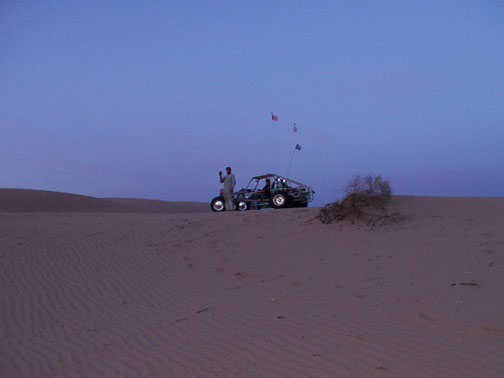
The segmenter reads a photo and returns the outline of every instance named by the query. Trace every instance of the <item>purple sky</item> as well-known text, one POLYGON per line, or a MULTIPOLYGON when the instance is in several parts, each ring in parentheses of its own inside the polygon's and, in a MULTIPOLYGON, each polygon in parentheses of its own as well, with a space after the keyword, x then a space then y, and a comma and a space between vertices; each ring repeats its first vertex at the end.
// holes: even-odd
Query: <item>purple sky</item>
POLYGON ((504 2, 500 1, 214 1, 139 1, 114 2, 92 1, 46 1, 0 2, 0 187, 38 188, 91 195, 208 201, 219 192, 218 171, 231 164, 240 187, 246 185, 250 176, 267 172, 286 173, 294 146, 299 143, 303 150, 295 152, 290 177, 314 186, 317 205, 341 197, 343 185, 355 174, 377 173, 389 179, 396 194, 504 196, 504 2), (278 122, 271 121, 270 112, 279 116, 278 122), (291 129, 295 121, 299 130, 295 135, 291 129))

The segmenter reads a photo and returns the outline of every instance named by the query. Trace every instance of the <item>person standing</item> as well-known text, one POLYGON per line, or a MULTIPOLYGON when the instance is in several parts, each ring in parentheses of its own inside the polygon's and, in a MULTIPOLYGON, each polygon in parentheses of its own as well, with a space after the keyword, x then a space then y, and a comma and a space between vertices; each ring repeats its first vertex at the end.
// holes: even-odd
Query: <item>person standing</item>
POLYGON ((270 198, 271 196, 271 181, 268 177, 265 182, 265 184, 263 188, 263 192, 266 198, 270 198))
POLYGON ((232 173, 231 167, 226 167, 226 176, 222 177, 222 171, 219 172, 220 182, 224 184, 223 191, 225 206, 226 211, 230 211, 234 210, 235 205, 233 195, 234 189, 236 182, 235 177, 232 173))

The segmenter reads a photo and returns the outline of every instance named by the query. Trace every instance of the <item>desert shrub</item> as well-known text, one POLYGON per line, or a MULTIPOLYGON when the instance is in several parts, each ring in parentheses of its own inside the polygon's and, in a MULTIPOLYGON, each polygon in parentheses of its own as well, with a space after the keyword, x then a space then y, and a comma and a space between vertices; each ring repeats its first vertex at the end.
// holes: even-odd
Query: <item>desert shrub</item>
POLYGON ((386 204, 391 200, 391 189, 389 181, 384 179, 378 175, 369 175, 365 176, 355 176, 347 185, 345 191, 345 196, 340 200, 326 205, 321 209, 318 217, 322 223, 328 224, 334 221, 338 222, 349 219, 352 223, 358 220, 364 219, 368 225, 372 227, 389 219, 396 218, 396 213, 389 214, 386 210, 386 204))
POLYGON ((391 194, 391 189, 390 184, 388 180, 384 180, 380 175, 368 175, 363 177, 359 176, 355 176, 347 185, 346 190, 346 195, 358 195, 383 202, 389 201, 391 194))

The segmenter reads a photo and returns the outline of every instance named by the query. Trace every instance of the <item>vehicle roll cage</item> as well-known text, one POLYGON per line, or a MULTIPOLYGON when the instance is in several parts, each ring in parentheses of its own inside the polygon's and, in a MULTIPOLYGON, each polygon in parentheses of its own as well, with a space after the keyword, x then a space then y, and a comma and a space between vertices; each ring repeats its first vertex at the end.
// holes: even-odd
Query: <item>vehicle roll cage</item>
POLYGON ((249 189, 256 190, 260 180, 269 178, 272 179, 272 184, 278 183, 282 184, 285 188, 289 188, 293 185, 307 188, 307 190, 312 191, 311 187, 302 183, 296 181, 276 174, 265 174, 263 175, 255 176, 251 178, 246 188, 249 189), (255 186, 254 182, 255 180, 255 186))

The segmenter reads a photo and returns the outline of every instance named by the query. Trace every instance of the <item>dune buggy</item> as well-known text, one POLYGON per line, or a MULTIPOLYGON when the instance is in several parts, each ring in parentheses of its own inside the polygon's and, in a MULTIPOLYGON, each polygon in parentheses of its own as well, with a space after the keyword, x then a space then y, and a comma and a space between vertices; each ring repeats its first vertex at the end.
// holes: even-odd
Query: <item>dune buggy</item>
MULTIPOLYGON (((263 208, 273 208, 277 209, 291 207, 307 207, 309 202, 313 201, 314 196, 314 192, 311 187, 296 181, 274 174, 266 174, 258 176, 252 177, 246 187, 234 193, 233 194, 235 205, 235 210, 242 211, 252 209, 257 210, 263 208), (266 179, 270 181, 269 188, 268 188, 266 179)), ((222 189, 220 195, 211 200, 211 210, 217 212, 225 211, 225 205, 222 189)))

